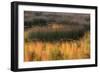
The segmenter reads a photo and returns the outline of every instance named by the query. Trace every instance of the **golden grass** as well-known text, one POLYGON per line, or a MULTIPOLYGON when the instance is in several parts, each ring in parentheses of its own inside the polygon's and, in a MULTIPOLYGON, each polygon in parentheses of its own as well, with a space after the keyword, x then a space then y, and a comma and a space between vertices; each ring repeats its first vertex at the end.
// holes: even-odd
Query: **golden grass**
POLYGON ((77 40, 70 41, 66 41, 50 42, 36 41, 28 42, 24 42, 24 60, 25 62, 30 61, 42 61, 57 60, 63 60, 78 59, 85 59, 90 58, 90 32, 86 32, 86 34, 81 39, 77 40))

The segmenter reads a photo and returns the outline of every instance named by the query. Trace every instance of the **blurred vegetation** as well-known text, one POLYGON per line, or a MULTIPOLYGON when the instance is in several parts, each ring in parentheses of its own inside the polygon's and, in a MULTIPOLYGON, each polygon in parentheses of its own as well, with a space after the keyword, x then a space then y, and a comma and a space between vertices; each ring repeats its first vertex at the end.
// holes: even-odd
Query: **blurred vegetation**
POLYGON ((25 51, 24 57, 24 61, 42 61, 57 60, 65 60, 80 59, 85 59, 90 58, 90 32, 86 32, 84 36, 78 40, 66 41, 58 41, 52 42, 48 41, 50 42, 44 41, 39 41, 25 42, 25 47, 24 51, 25 51))
POLYGON ((46 41, 50 41, 63 40, 74 40, 78 39, 84 35, 84 31, 78 31, 80 30, 76 31, 62 31, 48 32, 40 32, 42 31, 38 32, 29 32, 27 36, 25 36, 25 40, 26 42, 29 41, 39 40, 46 41))
POLYGON ((24 30, 24 49, 24 61, 41 61, 56 60, 79 59, 85 59, 90 58, 90 16, 89 14, 65 13, 45 12, 37 12, 25 11, 24 30))
POLYGON ((39 18, 37 19, 33 19, 32 24, 32 26, 43 26, 47 25, 47 21, 44 19, 39 18))

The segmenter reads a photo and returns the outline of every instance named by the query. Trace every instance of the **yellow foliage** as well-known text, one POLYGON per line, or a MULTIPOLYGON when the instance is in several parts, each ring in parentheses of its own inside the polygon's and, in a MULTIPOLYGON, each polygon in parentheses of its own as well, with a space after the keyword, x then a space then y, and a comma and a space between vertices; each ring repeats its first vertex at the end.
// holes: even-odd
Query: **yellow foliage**
POLYGON ((56 59, 59 60, 63 60, 78 59, 85 59, 90 58, 90 32, 87 32, 84 36, 84 37, 78 40, 66 41, 49 42, 37 41, 29 42, 25 42, 24 45, 25 45, 24 48, 24 61, 37 61, 56 60, 56 59), (56 57, 53 57, 54 56, 56 57))

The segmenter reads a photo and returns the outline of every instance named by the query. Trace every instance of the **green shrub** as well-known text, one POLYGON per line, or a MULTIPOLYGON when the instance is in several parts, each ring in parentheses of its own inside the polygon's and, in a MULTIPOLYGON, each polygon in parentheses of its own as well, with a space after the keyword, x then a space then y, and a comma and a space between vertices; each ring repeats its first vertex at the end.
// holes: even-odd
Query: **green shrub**
POLYGON ((24 21, 24 27, 32 27, 32 22, 30 21, 24 21))
POLYGON ((83 30, 81 31, 77 30, 79 31, 61 31, 47 32, 40 32, 42 31, 36 32, 30 32, 28 36, 29 40, 37 40, 50 41, 63 40, 69 40, 78 39, 84 35, 84 31, 83 30))
POLYGON ((37 18, 38 19, 33 19, 32 24, 32 26, 42 26, 47 25, 47 21, 45 19, 37 18))

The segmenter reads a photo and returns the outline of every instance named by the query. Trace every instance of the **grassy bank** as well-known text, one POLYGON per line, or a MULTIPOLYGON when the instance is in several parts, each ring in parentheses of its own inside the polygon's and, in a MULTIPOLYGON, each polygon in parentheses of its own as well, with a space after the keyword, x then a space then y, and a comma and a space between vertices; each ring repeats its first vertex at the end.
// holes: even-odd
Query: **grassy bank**
MULTIPOLYGON (((90 32, 86 32, 84 36, 81 38, 77 40, 67 41, 68 40, 62 41, 54 41, 56 42, 52 41, 38 41, 40 40, 36 41, 25 41, 24 44, 25 45, 24 48, 24 61, 41 61, 56 60, 63 60, 78 59, 85 59, 90 58, 90 32)), ((25 34, 25 38, 27 38, 27 34, 25 34)), ((57 34, 56 32, 55 34, 57 34)))

